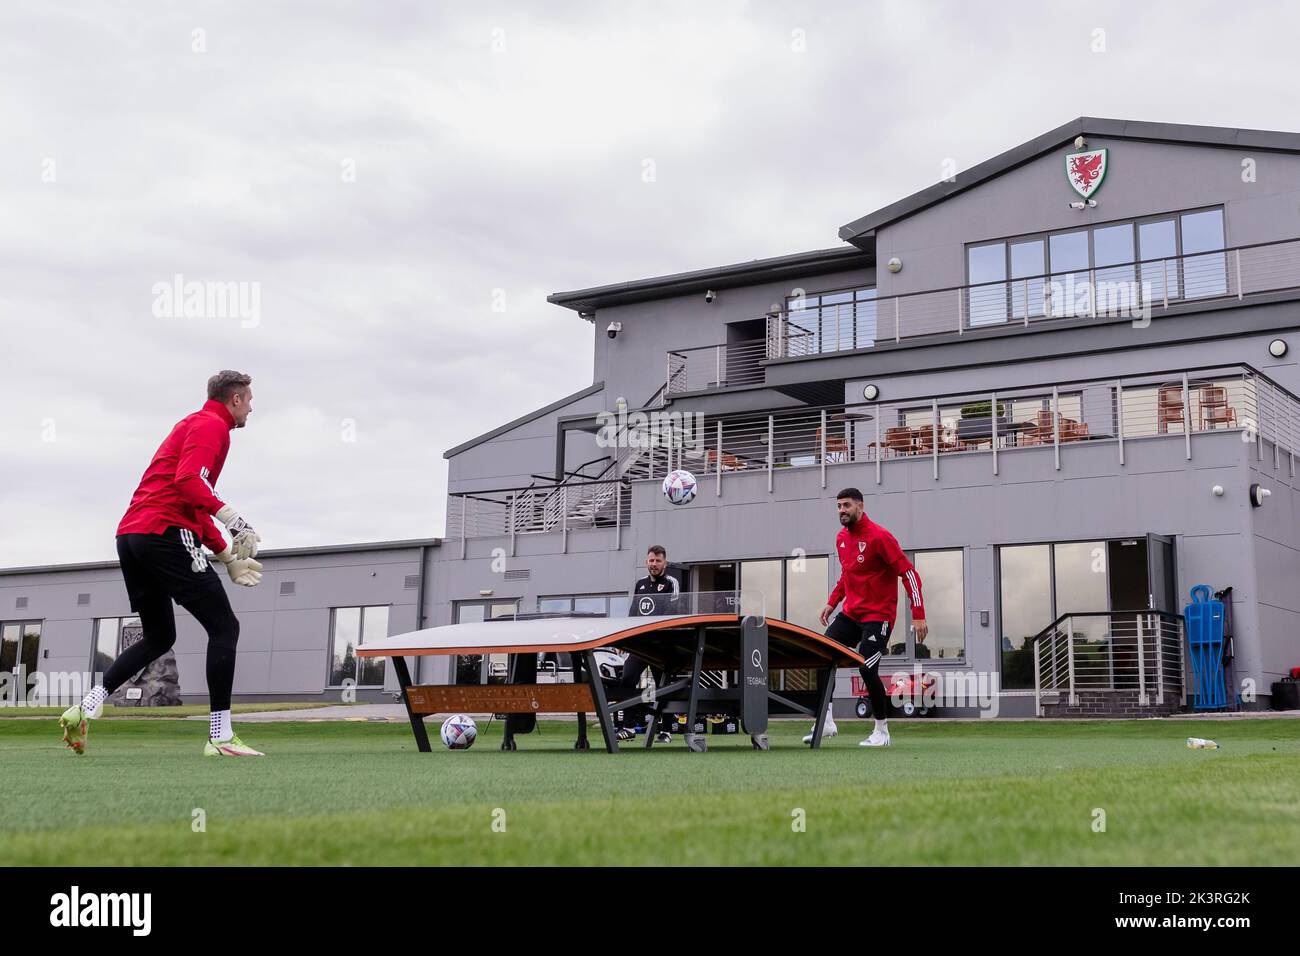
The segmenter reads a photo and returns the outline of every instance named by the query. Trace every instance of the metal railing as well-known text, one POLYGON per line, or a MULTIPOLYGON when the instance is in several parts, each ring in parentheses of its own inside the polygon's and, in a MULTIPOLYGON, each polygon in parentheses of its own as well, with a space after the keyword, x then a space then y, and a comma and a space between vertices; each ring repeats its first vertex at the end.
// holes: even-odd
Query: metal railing
POLYGON ((670 394, 764 383, 765 377, 761 362, 768 357, 767 344, 762 339, 674 350, 667 353, 666 394, 670 394))
POLYGON ((817 468, 823 488, 831 480, 827 471, 843 464, 872 463, 877 485, 898 462, 929 462, 932 477, 938 481, 945 462, 982 457, 997 476, 1003 455, 1051 452, 1054 468, 1067 471, 1074 449, 1106 447, 1122 467, 1133 441, 1162 440, 1181 443, 1184 458, 1192 460, 1198 434, 1233 431, 1253 447, 1258 461, 1269 455, 1294 478, 1296 452, 1300 446, 1300 399, 1247 365, 1184 369, 1125 377, 1033 385, 983 392, 925 396, 897 401, 789 409, 715 416, 648 410, 646 427, 624 428, 601 443, 616 446, 601 478, 450 495, 448 536, 467 538, 501 536, 613 526, 620 532, 630 519, 630 483, 661 478, 676 468, 694 473, 701 494, 721 494, 723 484, 739 475, 764 474, 769 493, 786 473, 817 468))
POLYGON ((949 287, 811 308, 767 312, 765 339, 669 351, 664 395, 765 382, 764 361, 823 355, 938 334, 978 334, 986 330, 1071 319, 1147 315, 1191 303, 1217 299, 1236 299, 1300 288, 1300 238, 1141 261, 949 287))
POLYGON ((1066 695, 1069 705, 1078 706, 1080 692, 1135 692, 1138 706, 1159 706, 1182 703, 1185 670, 1182 617, 1169 612, 1140 610, 1132 611, 1072 613, 1063 615, 1029 641, 1034 665, 1036 714, 1043 717, 1043 695, 1066 695))

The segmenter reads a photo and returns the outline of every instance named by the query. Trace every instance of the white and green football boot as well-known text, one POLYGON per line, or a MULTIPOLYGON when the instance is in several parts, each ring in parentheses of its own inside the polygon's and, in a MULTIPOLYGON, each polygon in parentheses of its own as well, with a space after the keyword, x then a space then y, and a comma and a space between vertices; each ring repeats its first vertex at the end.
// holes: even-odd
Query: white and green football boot
POLYGON ((249 756, 264 756, 265 754, 250 747, 242 742, 238 735, 233 734, 229 740, 221 741, 214 741, 210 739, 206 744, 204 750, 204 756, 230 756, 234 757, 249 756))
POLYGON ((79 756, 84 755, 88 733, 88 718, 98 718, 102 713, 102 704, 92 713, 86 713, 80 704, 75 704, 67 709, 59 718, 59 725, 62 732, 62 739, 66 746, 79 756))

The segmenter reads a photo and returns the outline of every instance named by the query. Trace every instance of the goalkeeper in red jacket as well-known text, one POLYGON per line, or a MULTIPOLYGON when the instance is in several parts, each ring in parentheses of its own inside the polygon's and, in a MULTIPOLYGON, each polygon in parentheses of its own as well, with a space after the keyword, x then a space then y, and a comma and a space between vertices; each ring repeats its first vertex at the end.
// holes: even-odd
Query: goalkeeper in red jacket
POLYGON ((116 546, 131 608, 139 615, 144 637, 121 653, 79 705, 72 706, 59 718, 64 741, 78 755, 85 753, 88 720, 99 716, 105 698, 172 647, 177 639, 172 600, 184 607, 207 631, 206 675, 210 701, 210 734, 204 752, 208 756, 263 756, 233 734, 230 713, 239 624, 204 545, 237 586, 253 587, 260 583, 262 566, 255 559, 259 537, 250 525, 216 494, 215 487, 229 450, 231 429, 244 427, 252 409, 251 377, 235 371, 221 371, 208 381, 205 405, 176 424, 155 453, 117 529, 116 546), (214 519, 223 523, 233 539, 228 546, 214 519))

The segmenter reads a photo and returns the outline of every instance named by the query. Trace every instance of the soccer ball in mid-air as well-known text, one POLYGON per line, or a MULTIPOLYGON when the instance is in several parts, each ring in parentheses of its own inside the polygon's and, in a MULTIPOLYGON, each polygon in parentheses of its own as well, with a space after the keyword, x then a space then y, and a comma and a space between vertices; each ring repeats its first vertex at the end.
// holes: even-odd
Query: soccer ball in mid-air
POLYGON ((663 481, 662 488, 664 495, 672 504, 681 505, 689 503, 695 496, 697 492, 697 483, 695 477, 689 472, 682 470, 675 470, 668 474, 663 481))
POLYGON ((470 748, 477 737, 477 729, 475 721, 467 715, 457 714, 446 719, 443 723, 441 729, 441 740, 448 749, 455 750, 462 750, 470 748))

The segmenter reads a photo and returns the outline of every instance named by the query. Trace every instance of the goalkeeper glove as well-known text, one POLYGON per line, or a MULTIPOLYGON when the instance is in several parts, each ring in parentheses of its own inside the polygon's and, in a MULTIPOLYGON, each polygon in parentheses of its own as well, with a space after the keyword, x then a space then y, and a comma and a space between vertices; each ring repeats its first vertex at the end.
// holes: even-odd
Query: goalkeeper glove
POLYGON ((232 538, 232 547, 236 558, 243 560, 256 556, 260 539, 250 524, 244 519, 229 505, 225 505, 216 513, 216 518, 226 526, 232 538))
POLYGON ((256 587, 261 581, 262 564, 251 558, 238 558, 229 546, 228 547, 214 557, 224 563, 230 577, 235 584, 247 587, 256 587))

